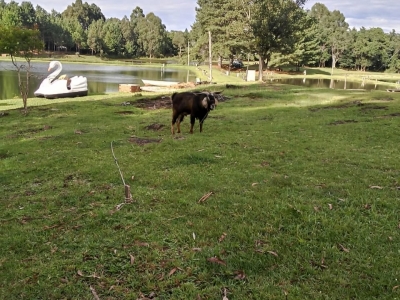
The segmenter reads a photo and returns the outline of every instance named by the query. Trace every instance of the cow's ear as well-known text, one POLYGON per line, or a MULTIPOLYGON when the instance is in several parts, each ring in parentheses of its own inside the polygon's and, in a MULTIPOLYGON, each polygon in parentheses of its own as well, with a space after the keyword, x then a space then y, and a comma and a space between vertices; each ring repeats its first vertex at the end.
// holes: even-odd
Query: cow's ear
POLYGON ((204 108, 208 108, 208 97, 204 97, 202 101, 202 104, 204 108))

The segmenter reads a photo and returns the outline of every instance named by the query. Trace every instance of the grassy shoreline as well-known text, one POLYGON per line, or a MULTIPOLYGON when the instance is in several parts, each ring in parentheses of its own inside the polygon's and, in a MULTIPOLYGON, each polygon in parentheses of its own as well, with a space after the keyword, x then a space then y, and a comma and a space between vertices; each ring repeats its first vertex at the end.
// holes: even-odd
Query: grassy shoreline
POLYGON ((2 123, 0 130, 0 226, 0 295, 7 299, 92 299, 96 295, 101 299, 222 299, 224 292, 229 299, 395 299, 399 297, 399 258, 400 164, 398 159, 400 103, 400 94, 378 91, 364 92, 309 88, 265 83, 231 88, 215 85, 226 97, 205 121, 203 133, 199 133, 197 122, 194 135, 188 134, 189 122, 187 118, 182 124, 183 133, 173 138, 170 133, 171 108, 154 108, 151 102, 146 108, 134 104, 157 100, 157 96, 129 95, 129 106, 126 98, 118 95, 86 101, 51 103, 31 108, 24 118, 17 109, 0 116, 2 123), (133 196, 133 202, 125 202, 121 173, 133 196), (120 173, 111 151, 116 157, 120 173))

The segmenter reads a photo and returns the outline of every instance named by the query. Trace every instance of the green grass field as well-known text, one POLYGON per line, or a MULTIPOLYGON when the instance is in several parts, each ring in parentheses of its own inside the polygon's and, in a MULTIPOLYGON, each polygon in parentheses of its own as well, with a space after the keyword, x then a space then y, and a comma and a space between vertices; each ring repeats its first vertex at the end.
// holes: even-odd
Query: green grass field
POLYGON ((194 135, 190 135, 188 118, 182 124, 183 133, 174 137, 170 133, 171 108, 158 108, 162 96, 100 95, 92 101, 48 102, 30 107, 26 117, 17 109, 0 111, 0 225, 0 299, 196 299, 335 299, 400 299, 400 164, 399 159, 400 93, 312 89, 274 84, 256 84, 234 88, 212 86, 207 89, 223 91, 225 98, 205 121, 202 134, 196 122, 194 135), (123 182, 130 186, 133 201, 126 201, 123 182))

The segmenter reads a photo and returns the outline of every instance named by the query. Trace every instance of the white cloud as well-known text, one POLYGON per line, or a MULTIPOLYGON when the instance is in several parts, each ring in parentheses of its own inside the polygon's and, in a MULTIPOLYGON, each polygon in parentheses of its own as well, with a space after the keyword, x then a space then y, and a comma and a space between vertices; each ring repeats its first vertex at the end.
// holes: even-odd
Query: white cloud
POLYGON ((345 17, 347 22, 351 28, 355 27, 356 28, 364 27, 368 29, 375 27, 379 27, 388 32, 394 29, 400 34, 400 21, 398 17, 398 13, 400 10, 400 0, 368 0, 360 1, 338 0, 325 0, 319 1, 313 0, 309 0, 305 7, 309 9, 316 3, 324 4, 330 11, 339 10, 345 17))

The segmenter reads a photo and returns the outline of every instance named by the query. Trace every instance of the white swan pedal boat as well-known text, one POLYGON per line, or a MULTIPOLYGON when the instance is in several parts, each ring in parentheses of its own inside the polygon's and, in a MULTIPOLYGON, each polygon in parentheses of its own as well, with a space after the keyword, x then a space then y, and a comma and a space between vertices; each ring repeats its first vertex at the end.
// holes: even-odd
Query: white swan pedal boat
POLYGON ((76 76, 69 78, 63 75, 58 78, 57 77, 60 73, 62 69, 62 64, 58 61, 50 61, 48 72, 55 68, 55 70, 43 80, 39 87, 33 94, 37 97, 43 97, 49 99, 62 98, 69 97, 86 96, 88 93, 87 82, 87 78, 82 76, 76 76))

